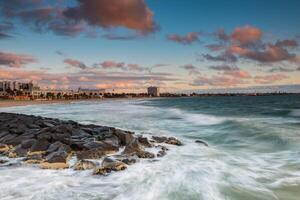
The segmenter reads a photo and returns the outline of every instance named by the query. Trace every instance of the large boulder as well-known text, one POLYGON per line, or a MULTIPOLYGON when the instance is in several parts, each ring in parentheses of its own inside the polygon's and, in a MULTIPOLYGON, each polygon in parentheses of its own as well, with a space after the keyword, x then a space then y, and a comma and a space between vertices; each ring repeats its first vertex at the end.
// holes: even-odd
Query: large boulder
POLYGON ((144 137, 140 135, 139 134, 138 139, 139 143, 146 147, 151 148, 149 147, 153 147, 153 145, 149 140, 147 137, 144 137))
POLYGON ((133 132, 125 131, 119 129, 115 129, 113 133, 118 138, 120 142, 120 145, 125 146, 129 144, 134 138, 134 134, 133 132))
POLYGON ((84 170, 95 169, 97 166, 94 162, 86 160, 80 160, 75 164, 74 169, 75 170, 84 170))
POLYGON ((139 143, 138 139, 135 138, 133 141, 126 146, 123 152, 123 154, 130 155, 135 155, 139 157, 140 158, 154 158, 155 156, 154 154, 149 152, 145 151, 141 144, 139 143))
POLYGON ((46 151, 48 148, 50 144, 46 139, 40 139, 36 140, 33 144, 30 149, 30 152, 37 152, 46 151))
POLYGON ((181 140, 180 142, 177 138, 173 137, 169 137, 165 142, 165 143, 173 145, 181 146, 182 145, 181 140))
POLYGON ((99 175, 105 175, 111 172, 112 171, 119 171, 124 170, 128 167, 127 166, 126 164, 115 159, 111 157, 105 157, 101 165, 101 167, 99 167, 94 170, 94 174, 99 175))
POLYGON ((152 136, 152 138, 155 142, 160 143, 161 143, 165 142, 168 138, 164 136, 152 136))

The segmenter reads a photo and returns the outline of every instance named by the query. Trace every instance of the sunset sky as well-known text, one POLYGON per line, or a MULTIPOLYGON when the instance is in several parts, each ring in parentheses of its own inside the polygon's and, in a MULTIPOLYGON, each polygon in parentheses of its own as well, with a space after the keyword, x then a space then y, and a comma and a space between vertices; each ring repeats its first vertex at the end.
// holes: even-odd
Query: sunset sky
POLYGON ((115 89, 119 91, 144 91, 146 86, 157 85, 164 91, 199 90, 206 89, 282 85, 289 85, 300 84, 300 1, 267 0, 253 1, 230 0, 228 1, 176 0, 18 0, 0 0, 0 80, 18 80, 23 81, 32 80, 44 87, 59 88, 75 88, 80 87, 115 89))

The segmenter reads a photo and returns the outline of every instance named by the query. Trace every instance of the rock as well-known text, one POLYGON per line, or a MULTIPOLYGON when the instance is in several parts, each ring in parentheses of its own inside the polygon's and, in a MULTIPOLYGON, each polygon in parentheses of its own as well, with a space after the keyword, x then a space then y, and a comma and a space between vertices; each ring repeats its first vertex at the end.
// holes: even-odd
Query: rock
POLYGON ((144 151, 144 149, 141 145, 137 139, 133 139, 125 148, 123 152, 123 154, 134 154, 140 151, 144 151))
POLYGON ((157 153, 157 157, 162 157, 166 155, 166 151, 162 150, 161 150, 157 153))
POLYGON ((114 129, 116 130, 112 133, 118 138, 120 142, 120 145, 125 146, 129 144, 134 138, 133 134, 135 133, 123 131, 119 129, 114 129))
POLYGON ((25 149, 30 149, 36 141, 36 139, 28 139, 21 142, 21 147, 25 149))
POLYGON ((136 163, 138 161, 137 157, 131 156, 117 155, 112 156, 117 160, 122 162, 128 165, 130 165, 136 163))
POLYGON ((50 145, 46 152, 49 153, 51 153, 57 151, 67 151, 65 152, 70 153, 72 150, 68 145, 64 144, 59 141, 56 142, 50 145))
POLYGON ((8 160, 4 160, 0 159, 0 164, 4 164, 8 162, 8 160))
POLYGON ((208 145, 205 141, 201 140, 196 140, 195 143, 204 144, 202 145, 208 146, 208 145))
POLYGON ((21 144, 17 146, 13 149, 13 151, 11 152, 15 153, 16 156, 14 157, 23 157, 27 156, 28 149, 26 149, 22 148, 21 144))
POLYGON ((0 139, 0 143, 2 143, 12 145, 16 145, 16 141, 15 143, 14 139, 19 136, 16 134, 11 133, 6 135, 0 139))
POLYGON ((125 163, 118 161, 111 157, 107 157, 103 159, 102 166, 95 169, 93 174, 100 175, 105 175, 111 172, 112 171, 119 171, 124 170, 128 167, 127 166, 125 163))
POLYGON ((68 160, 69 156, 68 152, 67 152, 64 150, 60 150, 53 152, 49 154, 46 158, 46 162, 51 163, 66 163, 68 160))
POLYGON ((165 142, 168 138, 164 136, 152 136, 152 138, 155 142, 160 143, 161 143, 165 142))
POLYGON ((140 158, 155 158, 155 155, 153 153, 146 151, 139 151, 141 152, 137 152, 136 155, 140 158))
POLYGON ((149 147, 153 147, 153 145, 149 140, 147 137, 139 136, 138 139, 139 143, 146 147, 151 148, 149 147))
MULTIPOLYGON (((26 157, 26 163, 33 164, 39 164, 40 168, 51 169, 63 169, 69 167, 68 162, 74 151, 79 161, 74 166, 75 170, 95 169, 94 174, 106 174, 112 171, 117 171, 126 169, 127 165, 135 163, 141 158, 149 158, 153 159, 156 155, 145 150, 145 148, 151 148, 158 143, 166 143, 176 145, 181 145, 180 141, 172 137, 168 138, 163 136, 153 136, 151 141, 150 139, 141 135, 136 137, 133 132, 117 129, 112 127, 93 125, 83 125, 73 121, 62 121, 55 119, 20 114, 0 113, 0 154, 13 158, 20 157, 26 157), (101 167, 97 167, 97 164, 85 159, 99 159, 104 157, 101 167), (124 147, 122 154, 112 155, 124 147)), ((158 145, 160 148, 157 154, 158 157, 165 155, 168 149, 164 146, 158 145)))
POLYGON ((56 126, 54 124, 53 125, 51 121, 47 122, 49 121, 44 121, 42 124, 43 127, 52 127, 56 126))
POLYGON ((4 153, 10 150, 10 148, 8 145, 4 144, 1 144, 0 142, 0 154, 4 153))
POLYGON ((42 151, 46 151, 48 148, 50 144, 46 139, 40 139, 36 140, 30 149, 30 152, 34 152, 36 151, 38 152, 42 151))
POLYGON ((179 140, 173 137, 169 137, 165 142, 165 143, 173 145, 181 146, 182 144, 179 140))
POLYGON ((39 164, 45 161, 44 160, 44 159, 42 154, 30 154, 32 155, 28 155, 26 159, 26 163, 31 164, 39 164))
POLYGON ((74 167, 74 170, 82 170, 95 169, 97 165, 93 162, 91 161, 85 160, 81 160, 77 162, 74 167))
POLYGON ((46 169, 54 169, 56 170, 69 168, 69 165, 66 163, 54 163, 42 162, 39 166, 41 167, 39 168, 46 169))
POLYGON ((140 158, 154 158, 155 156, 154 154, 149 152, 145 151, 141 144, 139 143, 138 139, 134 139, 133 141, 126 146, 123 152, 123 154, 131 155, 135 155, 139 157, 140 158))
POLYGON ((88 159, 98 159, 103 157, 104 156, 108 154, 114 153, 117 151, 113 150, 106 150, 102 148, 98 148, 94 149, 82 151, 77 152, 77 157, 79 160, 88 159))

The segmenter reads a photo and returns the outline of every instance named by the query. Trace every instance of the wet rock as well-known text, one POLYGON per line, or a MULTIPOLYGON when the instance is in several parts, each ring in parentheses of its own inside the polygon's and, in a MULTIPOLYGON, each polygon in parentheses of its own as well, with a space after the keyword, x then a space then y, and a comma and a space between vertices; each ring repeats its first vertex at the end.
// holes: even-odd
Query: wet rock
POLYGON ((126 164, 115 159, 111 157, 105 157, 101 165, 102 166, 95 169, 93 174, 98 175, 105 175, 113 171, 119 171, 124 170, 128 167, 127 166, 126 164))
POLYGON ((11 133, 7 135, 6 135, 0 139, 0 143, 2 143, 12 145, 16 145, 16 141, 15 143, 14 139, 19 136, 16 134, 11 133))
POLYGON ((46 151, 48 148, 50 144, 46 139, 39 139, 37 140, 36 140, 30 149, 30 152, 35 152, 46 151))
POLYGON ((157 157, 162 157, 166 155, 166 151, 162 150, 161 150, 157 153, 157 157))
MULTIPOLYGON (((166 143, 176 145, 181 145, 181 142, 175 138, 170 138, 157 136, 153 136, 151 140, 143 136, 136 136, 133 132, 117 129, 112 127, 93 125, 82 125, 73 121, 62 121, 55 119, 33 116, 18 114, 4 113, 0 113, 0 144, 0 154, 13 158, 26 157, 26 163, 33 164, 39 164, 40 168, 53 169, 69 168, 68 161, 74 152, 78 160, 74 168, 79 170, 90 169, 95 169, 93 173, 100 174, 105 174, 114 171, 124 170, 127 166, 136 162, 141 158, 155 158, 155 154, 145 150, 145 148, 151 148, 158 143, 166 143), (100 167, 97 167, 95 163, 91 162, 85 159, 97 159, 105 157, 100 167), (115 155, 120 148, 124 148, 122 154, 115 155)), ((162 146, 157 155, 159 157, 166 154, 167 148, 162 146)))
POLYGON ((202 145, 208 146, 208 143, 204 142, 206 141, 200 140, 196 140, 195 143, 204 144, 202 145))
POLYGON ((159 143, 163 143, 163 142, 167 141, 168 138, 164 136, 152 136, 152 138, 155 142, 159 143))
POLYGON ((28 155, 26 159, 26 163, 31 164, 39 164, 45 161, 44 160, 43 154, 31 154, 29 155, 28 155))
POLYGON ((64 144, 59 141, 56 141, 56 142, 50 145, 46 152, 49 154, 50 153, 52 153, 56 151, 67 151, 65 152, 70 153, 72 151, 71 147, 67 146, 69 145, 64 144))
POLYGON ((46 157, 46 162, 51 163, 66 163, 67 161, 68 156, 69 156, 67 152, 65 151, 56 151, 58 152, 54 152, 50 154, 46 157))
POLYGON ((147 137, 139 136, 138 135, 138 139, 139 143, 146 147, 151 148, 149 147, 153 147, 153 145, 149 140, 147 137))
POLYGON ((120 145, 125 146, 129 144, 134 138, 133 133, 131 132, 125 131, 118 129, 114 129, 116 130, 112 133, 118 138, 120 142, 120 145))
POLYGON ((4 144, 1 144, 0 142, 0 154, 3 153, 7 152, 8 150, 9 152, 10 147, 8 145, 4 144))
POLYGON ((128 165, 131 165, 137 162, 138 162, 138 158, 135 156, 131 156, 117 155, 112 156, 117 160, 122 162, 128 165))
POLYGON ((131 155, 135 155, 139 157, 140 158, 154 158, 155 156, 154 154, 149 152, 145 151, 141 144, 139 143, 138 139, 134 139, 133 141, 126 146, 123 152, 123 154, 131 155))
POLYGON ((0 164, 4 164, 8 162, 8 160, 4 160, 0 159, 0 164))
POLYGON ((39 168, 46 169, 51 169, 56 170, 69 168, 69 165, 66 163, 54 163, 42 162, 39 166, 41 167, 39 168))
POLYGON ((30 149, 36 141, 36 139, 26 139, 28 140, 23 140, 21 143, 21 147, 25 149, 30 149))
POLYGON ((80 160, 87 159, 97 159, 101 158, 106 155, 109 154, 116 153, 116 151, 114 150, 106 150, 102 148, 98 148, 89 150, 81 151, 80 151, 75 154, 77 154, 77 158, 80 160))
POLYGON ((13 149, 13 151, 11 152, 15 153, 15 157, 23 157, 27 156, 28 149, 22 148, 21 144, 17 146, 13 149))
POLYGON ((165 142, 165 143, 173 145, 181 146, 182 144, 178 139, 173 137, 171 137, 167 138, 167 140, 165 142))
POLYGON ((93 162, 91 161, 85 160, 81 160, 77 162, 74 167, 74 170, 84 170, 95 169, 97 165, 93 162))

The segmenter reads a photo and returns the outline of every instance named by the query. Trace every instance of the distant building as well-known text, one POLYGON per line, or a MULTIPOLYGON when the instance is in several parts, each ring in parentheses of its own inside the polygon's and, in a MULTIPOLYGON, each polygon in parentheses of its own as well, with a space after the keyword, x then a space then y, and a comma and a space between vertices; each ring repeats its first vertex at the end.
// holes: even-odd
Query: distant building
POLYGON ((152 87, 148 87, 148 95, 156 97, 160 96, 159 88, 157 87, 156 87, 150 86, 152 87))
POLYGON ((78 94, 82 96, 95 97, 102 97, 104 94, 105 93, 105 89, 89 89, 79 88, 78 90, 78 94))

